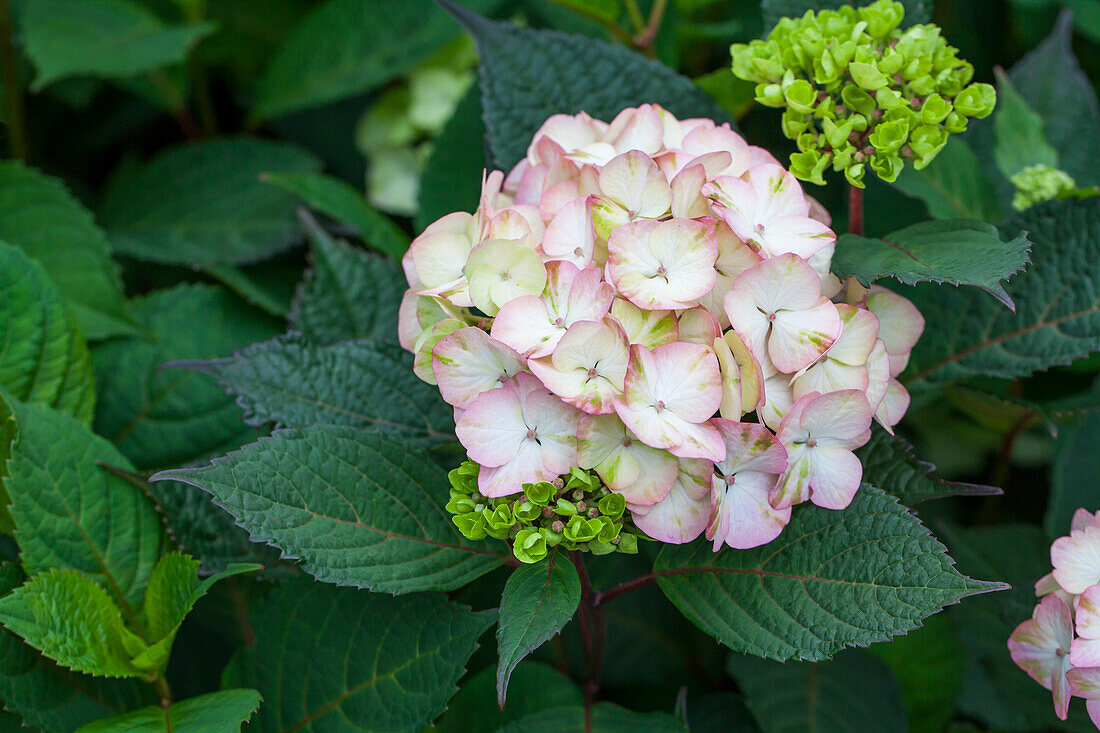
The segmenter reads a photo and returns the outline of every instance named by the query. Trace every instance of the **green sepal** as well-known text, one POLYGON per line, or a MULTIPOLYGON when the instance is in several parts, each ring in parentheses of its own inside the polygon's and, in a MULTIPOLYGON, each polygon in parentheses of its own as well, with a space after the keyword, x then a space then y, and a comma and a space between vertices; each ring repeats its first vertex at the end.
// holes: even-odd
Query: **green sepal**
POLYGON ((544 481, 533 483, 524 483, 522 487, 524 494, 530 502, 540 507, 547 506, 556 493, 557 489, 552 483, 544 481))
POLYGON ((996 90, 991 85, 984 83, 975 83, 968 86, 957 95, 954 100, 955 109, 962 114, 969 117, 984 118, 992 112, 996 104, 996 90))
POLYGON ((949 115, 953 108, 951 103, 946 101, 937 93, 933 93, 926 98, 921 108, 921 120, 926 124, 937 124, 941 122, 949 115))
POLYGON ((531 564, 538 562, 545 558, 548 553, 546 538, 538 529, 528 528, 519 532, 513 541, 513 552, 516 558, 524 563, 531 564))
POLYGON ((478 512, 472 512, 467 514, 457 515, 451 518, 455 525, 466 538, 472 540, 481 540, 488 536, 484 516, 478 512))
POLYGON ((626 507, 626 501, 623 495, 616 493, 609 493, 598 501, 597 508, 601 514, 615 521, 619 520, 624 514, 626 507))

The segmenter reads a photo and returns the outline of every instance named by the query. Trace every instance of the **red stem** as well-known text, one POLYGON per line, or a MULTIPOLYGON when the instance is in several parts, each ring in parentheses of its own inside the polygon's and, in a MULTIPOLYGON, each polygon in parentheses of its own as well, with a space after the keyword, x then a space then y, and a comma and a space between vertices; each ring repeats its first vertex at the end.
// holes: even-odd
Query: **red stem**
POLYGON ((591 728, 591 713, 599 688, 599 678, 602 668, 605 648, 606 626, 603 611, 598 602, 598 594, 594 591, 587 573, 582 554, 578 551, 572 551, 568 554, 577 569, 581 585, 581 602, 578 609, 578 619, 586 661, 585 679, 583 685, 585 700, 586 730, 591 728))
POLYGON ((863 189, 850 184, 849 189, 849 200, 848 204, 849 218, 849 233, 857 235, 863 235, 863 189))

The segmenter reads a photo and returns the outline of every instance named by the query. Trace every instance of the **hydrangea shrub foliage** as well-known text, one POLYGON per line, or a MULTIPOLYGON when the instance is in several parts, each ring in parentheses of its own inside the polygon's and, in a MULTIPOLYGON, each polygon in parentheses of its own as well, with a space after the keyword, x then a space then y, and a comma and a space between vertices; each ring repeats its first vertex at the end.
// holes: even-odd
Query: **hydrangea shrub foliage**
POLYGON ((5 152, 0 175, 0 731, 391 732, 1024 731, 1100 729, 1100 361, 1100 106, 1095 95, 1100 19, 1085 3, 984 2, 733 0, 307 0, 147 3, 140 0, 0 0, 0 54, 5 152))

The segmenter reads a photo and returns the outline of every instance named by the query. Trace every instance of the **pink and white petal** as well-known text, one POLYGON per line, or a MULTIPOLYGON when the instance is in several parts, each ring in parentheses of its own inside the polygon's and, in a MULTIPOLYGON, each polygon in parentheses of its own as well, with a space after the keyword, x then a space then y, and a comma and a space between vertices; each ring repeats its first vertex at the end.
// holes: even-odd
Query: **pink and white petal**
POLYGON ((652 156, 661 149, 663 137, 663 126, 660 114, 648 103, 637 108, 624 110, 612 121, 606 134, 617 151, 637 150, 652 156))
POLYGON ((766 313, 775 313, 781 310, 804 310, 816 307, 821 303, 820 279, 815 271, 801 258, 794 254, 784 254, 763 261, 759 264, 745 270, 734 280, 733 291, 743 291, 749 294, 758 307, 766 313))
POLYGON ((787 453, 781 442, 764 426, 754 423, 746 423, 717 418, 710 422, 718 428, 726 447, 726 459, 716 463, 716 470, 728 477, 742 471, 749 471, 779 475, 787 468, 787 453))
POLYGON ((650 157, 641 151, 632 150, 612 158, 599 172, 599 186, 602 194, 627 211, 630 219, 639 218, 653 219, 661 216, 667 212, 671 204, 671 190, 667 180, 650 157))
POLYGON ((660 222, 649 236, 647 247, 661 267, 653 276, 666 281, 665 293, 668 299, 683 303, 694 303, 714 287, 717 275, 714 267, 718 253, 715 227, 693 219, 672 219, 660 222))
POLYGON ((868 309, 876 315, 880 322, 881 338, 885 341, 887 350, 890 354, 907 354, 917 342, 925 327, 924 317, 911 301, 881 286, 871 286, 866 299, 868 309))
POLYGON ((711 120, 691 120, 691 129, 687 129, 689 120, 681 122, 684 137, 680 147, 691 155, 700 156, 716 151, 724 151, 730 153, 731 161, 721 173, 731 176, 741 176, 750 165, 751 156, 748 145, 742 137, 731 130, 729 124, 715 125, 711 120))
POLYGON ((678 319, 678 328, 681 341, 708 346, 712 346, 715 340, 721 338, 721 327, 717 318, 704 308, 697 307, 680 312, 678 319))
POLYGON ((456 424, 456 434, 471 459, 484 466, 495 467, 504 465, 516 457, 527 438, 529 426, 525 423, 521 399, 512 385, 506 385, 500 389, 485 392, 466 408, 456 424))
POLYGON ((1054 578, 1052 573, 1048 573, 1040 578, 1035 584, 1035 592, 1036 596, 1041 597, 1053 592, 1062 590, 1054 578))
POLYGON ((489 497, 507 496, 522 491, 522 483, 554 480, 557 474, 546 469, 542 462, 542 448, 533 440, 525 440, 519 452, 510 462, 498 467, 482 465, 479 471, 479 492, 483 495, 489 497))
MULTIPOLYGON (((549 187, 538 199, 533 202, 538 208, 541 217, 548 223, 552 221, 556 214, 572 202, 581 197, 579 189, 579 181, 574 177, 560 181, 549 187)), ((570 168, 577 169, 572 163, 568 163, 570 168)))
POLYGON ((679 333, 675 313, 670 310, 644 310, 622 298, 616 298, 613 302, 609 314, 623 329, 630 344, 652 348, 677 341, 679 333))
MULTIPOLYGON (((770 505, 768 497, 777 480, 776 474, 748 471, 737 474, 732 485, 718 476, 714 476, 714 517, 720 517, 718 526, 723 530, 722 535, 711 534, 708 527, 708 538, 713 540, 715 552, 724 543, 736 549, 747 549, 764 545, 778 537, 790 519, 791 507, 777 510, 770 505)), ((715 526, 715 519, 711 519, 711 526, 715 526)))
POLYGON ((863 393, 858 390, 844 390, 821 395, 811 399, 805 406, 800 416, 799 422, 809 435, 821 442, 827 438, 834 440, 837 446, 851 450, 863 444, 865 434, 870 426, 871 418, 870 408, 863 393))
POLYGON ((583 112, 577 115, 557 114, 549 117, 535 134, 527 153, 528 159, 533 163, 545 162, 538 155, 537 145, 544 138, 548 138, 566 151, 572 151, 597 141, 606 128, 606 123, 596 121, 583 112))
POLYGON ((525 369, 525 360, 514 350, 475 327, 466 327, 458 330, 441 340, 433 350, 432 368, 444 400, 457 407, 466 408, 482 393, 499 386, 504 380, 517 374, 525 369))
POLYGON ((486 240, 472 249, 463 271, 470 283, 469 288, 470 298, 477 307, 488 315, 495 316, 504 304, 516 298, 531 295, 540 296, 547 283, 546 269, 538 255, 531 249, 518 242, 507 240, 486 240))
POLYGON ((579 441, 578 459, 580 468, 594 468, 611 489, 622 494, 631 504, 648 505, 655 504, 667 496, 679 472, 678 460, 666 451, 649 447, 643 443, 614 415, 583 417, 578 433, 579 441))
POLYGON ((539 297, 531 295, 517 298, 507 303, 501 308, 493 322, 490 333, 493 338, 507 345, 523 356, 537 358, 550 355, 565 331, 564 327, 552 323, 545 303, 539 297))
POLYGON ((672 417, 677 429, 681 436, 680 444, 667 449, 672 455, 685 459, 705 459, 709 461, 722 461, 725 457, 725 445, 718 430, 709 423, 691 423, 672 417))
POLYGON ((716 212, 720 217, 742 241, 749 242, 757 236, 756 226, 759 201, 757 194, 750 184, 740 178, 729 176, 719 176, 702 187, 701 193, 712 201, 716 212))
POLYGON ((604 282, 601 270, 594 268, 589 268, 579 272, 572 283, 564 311, 559 311, 565 318, 565 325, 568 326, 580 320, 600 321, 607 315, 614 300, 614 290, 608 283, 604 282))
POLYGON ((787 446, 788 466, 771 491, 768 498, 770 505, 777 510, 788 508, 806 501, 811 497, 811 481, 812 459, 810 454, 812 450, 802 446, 787 446))
POLYGON ((710 215, 709 201, 701 195, 700 189, 706 181, 706 171, 703 165, 697 164, 687 167, 675 174, 671 181, 671 195, 672 199, 671 212, 673 217, 692 219, 710 215))
POLYGON ((713 339, 713 348, 719 362, 722 384, 723 396, 719 408, 720 417, 730 420, 739 420, 744 413, 742 400, 743 392, 741 384, 741 374, 728 344, 722 337, 713 339))
POLYGON ((789 383, 789 376, 777 373, 764 380, 762 394, 764 402, 760 409, 760 416, 764 423, 773 430, 779 430, 782 422, 796 401, 789 383))
POLYGON ((1054 569, 1053 573, 1060 586, 1069 593, 1076 594, 1082 593, 1090 586, 1100 582, 1100 527, 1088 527, 1082 530, 1072 532, 1069 536, 1061 537, 1054 541, 1051 548, 1051 558, 1054 569))
POLYGON ((408 256, 419 280, 426 289, 438 287, 462 277, 464 267, 473 245, 464 232, 458 232, 441 229, 437 231, 422 234, 413 241, 408 252, 408 256))
MULTIPOLYGON (((1075 628, 1078 635, 1087 639, 1100 639, 1100 585, 1092 585, 1078 596, 1075 609, 1075 628)), ((1092 665, 1078 665, 1074 666, 1094 666, 1092 665)))
POLYGON ((683 437, 678 429, 678 425, 686 424, 679 420, 675 425, 669 418, 675 417, 667 411, 658 411, 655 406, 647 405, 630 406, 620 401, 614 404, 616 413, 626 426, 645 444, 654 448, 670 449, 683 443, 683 437))
POLYGON ((1079 637, 1073 640, 1070 649, 1070 663, 1075 667, 1100 667, 1100 639, 1091 639, 1079 637))
POLYGON ((841 334, 828 353, 829 358, 849 365, 860 365, 865 364, 878 339, 879 321, 872 312, 846 304, 836 304, 841 319, 842 327, 841 334))
POLYGON ((595 233, 592 222, 592 204, 588 197, 579 197, 564 206, 553 218, 547 227, 541 245, 542 250, 549 259, 567 260, 579 267, 585 267, 591 262, 595 247, 595 233))
POLYGON ((755 410, 762 404, 764 397, 764 370, 740 336, 734 330, 724 334, 724 339, 729 347, 736 363, 742 379, 742 410, 746 412, 755 410))
POLYGON ((1072 694, 1079 696, 1087 700, 1096 701, 1100 700, 1100 666, 1094 665, 1078 665, 1074 663, 1075 669, 1068 670, 1067 675, 1072 694))
POLYGON ((771 322, 766 314, 760 310, 751 294, 735 287, 727 293, 724 299, 724 310, 733 330, 752 355, 758 359, 767 355, 768 336, 771 330, 771 322))
MULTIPOLYGON (((717 358, 709 348, 696 344, 679 342, 658 347, 652 351, 655 372, 653 393, 668 411, 689 422, 700 423, 713 416, 719 408, 722 398, 721 377, 717 358)), ((634 367, 634 354, 640 351, 639 347, 632 347, 631 367, 634 367)))
POLYGON ((802 373, 792 384, 793 393, 796 399, 810 392, 826 393, 842 390, 854 390, 865 391, 869 383, 868 371, 866 366, 850 366, 833 360, 826 356, 802 373))
POLYGON ((436 345, 440 341, 456 331, 467 326, 467 324, 456 319, 446 319, 435 324, 423 332, 416 342, 414 348, 414 357, 413 370, 415 375, 423 381, 429 384, 437 384, 433 368, 433 351, 436 345))
POLYGON ((1073 630, 1070 608, 1055 595, 1047 595, 1033 611, 1033 617, 1019 624, 1010 636, 1007 644, 1013 661, 1038 683, 1049 690, 1056 690, 1056 707, 1062 690, 1067 689, 1066 672, 1069 666, 1069 655, 1064 653, 1071 646, 1073 630))
POLYGON ((682 467, 668 496, 649 510, 644 515, 634 512, 635 524, 649 536, 660 541, 676 544, 681 544, 692 541, 706 529, 710 516, 710 485, 709 470, 701 486, 698 477, 689 469, 682 467), (701 489, 702 496, 698 497, 701 489))
POLYGON ((902 384, 897 379, 891 379, 887 385, 887 390, 875 413, 875 419, 885 428, 892 433, 892 429, 904 416, 910 403, 910 395, 902 384))
POLYGON ((743 177, 748 181, 756 193, 760 204, 760 211, 757 221, 769 221, 786 216, 808 216, 810 207, 796 178, 779 164, 765 163, 750 167, 743 177))
POLYGON ((810 481, 812 489, 810 500, 816 505, 828 509, 840 510, 846 508, 851 502, 859 487, 862 476, 862 465, 857 457, 849 450, 819 446, 810 449, 810 481))
POLYGON ((832 346, 840 331, 840 321, 835 305, 822 297, 816 306, 802 310, 782 310, 776 313, 768 340, 768 355, 778 370, 787 373, 797 372, 811 364, 832 346))
POLYGON ((756 239, 763 253, 771 257, 792 253, 807 260, 836 241, 836 235, 828 226, 806 216, 783 216, 770 220, 761 231, 758 227, 756 239))
POLYGON ((425 330, 418 317, 419 301, 421 297, 411 287, 403 295, 398 311, 398 334, 399 344, 407 351, 414 351, 416 341, 425 330))
POLYGON ((1083 508, 1079 508, 1075 512, 1071 520, 1071 531, 1084 529, 1090 526, 1095 526, 1100 527, 1100 510, 1094 514, 1083 508))

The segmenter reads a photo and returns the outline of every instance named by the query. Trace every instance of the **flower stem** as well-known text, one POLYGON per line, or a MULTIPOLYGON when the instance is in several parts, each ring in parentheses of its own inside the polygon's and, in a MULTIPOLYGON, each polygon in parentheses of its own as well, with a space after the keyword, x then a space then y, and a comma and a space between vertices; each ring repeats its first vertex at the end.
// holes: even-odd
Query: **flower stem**
POLYGON ((164 675, 162 674, 154 679, 151 683, 157 695, 160 704, 163 708, 167 708, 171 706, 173 702, 171 690, 164 675))
MULTIPOLYGON (((863 189, 849 184, 848 211, 848 223, 849 233, 859 236, 863 236, 863 189)), ((847 290, 847 302, 852 305, 857 305, 866 299, 867 290, 854 275, 849 277, 846 284, 847 290)))
POLYGON ((586 728, 590 726, 590 716, 599 688, 599 677, 602 670, 606 637, 606 624, 602 608, 598 601, 598 595, 593 588, 589 579, 582 555, 579 551, 572 551, 568 554, 577 569, 581 585, 581 600, 578 610, 578 618, 586 662, 583 686, 585 700, 586 728))
POLYGON ((548 1, 569 9, 587 18, 600 25, 613 35, 617 41, 626 44, 631 44, 634 42, 631 34, 621 27, 618 23, 611 21, 597 13, 587 9, 585 6, 573 3, 563 2, 560 0, 548 0, 548 1))
POLYGON ((3 102, 8 139, 9 150, 12 158, 26 161, 29 155, 23 95, 19 72, 19 60, 13 44, 13 28, 9 0, 0 0, 0 80, 3 90, 3 102))
POLYGON ((654 0, 649 19, 644 29, 634 40, 634 44, 639 50, 648 51, 655 39, 660 28, 668 4, 668 0, 654 0))
POLYGON ((644 32, 645 26, 645 21, 636 0, 624 0, 624 4, 631 21, 635 29, 636 34, 644 32))

